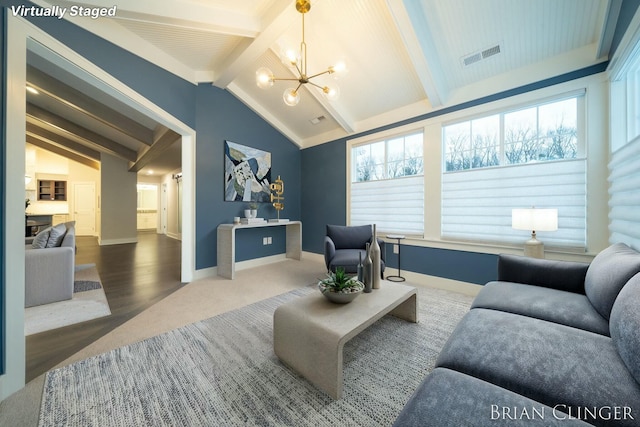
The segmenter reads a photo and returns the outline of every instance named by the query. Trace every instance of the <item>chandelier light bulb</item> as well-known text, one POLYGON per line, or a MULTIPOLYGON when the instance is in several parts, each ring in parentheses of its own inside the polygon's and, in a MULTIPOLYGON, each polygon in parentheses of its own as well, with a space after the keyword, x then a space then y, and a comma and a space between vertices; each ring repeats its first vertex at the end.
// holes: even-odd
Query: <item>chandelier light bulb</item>
POLYGON ((300 99, 300 96, 298 91, 294 88, 289 88, 284 91, 283 96, 284 103, 289 106, 295 106, 299 103, 300 99))
POLYGON ((338 79, 345 75, 348 71, 348 69, 345 63, 341 61, 330 67, 329 66, 330 74, 332 74, 334 78, 334 79, 338 79))
POLYGON ((299 64, 301 59, 301 55, 300 52, 293 49, 287 49, 282 53, 281 58, 282 56, 282 61, 286 66, 290 67, 294 67, 298 64, 299 64))
POLYGON ((339 86, 335 85, 331 85, 333 86, 327 86, 323 87, 322 91, 328 100, 333 101, 337 100, 339 98, 340 94, 340 90, 339 86))
POLYGON ((256 83, 259 88, 263 89, 267 89, 273 86, 274 82, 274 77, 273 73, 269 69, 265 67, 260 67, 256 72, 256 83))

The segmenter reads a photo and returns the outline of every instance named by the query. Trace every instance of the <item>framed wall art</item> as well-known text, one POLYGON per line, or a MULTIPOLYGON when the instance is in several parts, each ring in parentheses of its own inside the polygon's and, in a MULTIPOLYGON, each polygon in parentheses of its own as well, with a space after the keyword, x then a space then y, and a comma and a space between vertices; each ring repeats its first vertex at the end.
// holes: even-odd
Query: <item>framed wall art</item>
POLYGON ((225 140, 225 176, 224 180, 225 190, 225 201, 264 202, 270 202, 271 162, 271 154, 272 153, 225 140))

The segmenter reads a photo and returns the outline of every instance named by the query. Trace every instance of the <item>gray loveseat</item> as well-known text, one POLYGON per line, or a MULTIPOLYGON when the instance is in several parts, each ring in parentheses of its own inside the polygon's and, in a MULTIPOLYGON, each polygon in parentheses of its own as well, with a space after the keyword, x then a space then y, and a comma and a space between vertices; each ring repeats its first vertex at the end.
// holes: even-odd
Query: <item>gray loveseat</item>
POLYGON ((34 248, 33 245, 27 245, 25 253, 25 308, 65 300, 70 300, 73 294, 75 263, 75 222, 67 222, 45 230, 35 238, 34 242, 45 240, 43 248, 34 248), (44 238, 48 230, 51 234, 51 228, 61 233, 56 242, 44 238))
POLYGON ((589 264, 500 255, 498 262, 498 281, 488 283, 475 298, 471 309, 460 322, 439 355, 435 369, 427 376, 406 405, 394 425, 398 426, 591 425, 640 426, 640 254, 622 244, 615 244, 602 252, 589 264))

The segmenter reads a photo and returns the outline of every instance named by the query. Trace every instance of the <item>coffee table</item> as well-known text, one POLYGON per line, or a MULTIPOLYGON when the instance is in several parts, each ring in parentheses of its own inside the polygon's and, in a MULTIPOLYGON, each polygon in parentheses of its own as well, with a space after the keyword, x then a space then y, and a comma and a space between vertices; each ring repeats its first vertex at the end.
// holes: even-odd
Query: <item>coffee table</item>
POLYGON ((382 280, 380 288, 368 293, 364 293, 348 304, 336 304, 329 302, 319 291, 278 306, 274 314, 274 351, 281 361, 303 376, 317 387, 335 399, 341 399, 343 388, 343 350, 344 344, 383 316, 389 314, 417 324, 417 293, 416 288, 402 284, 382 280))

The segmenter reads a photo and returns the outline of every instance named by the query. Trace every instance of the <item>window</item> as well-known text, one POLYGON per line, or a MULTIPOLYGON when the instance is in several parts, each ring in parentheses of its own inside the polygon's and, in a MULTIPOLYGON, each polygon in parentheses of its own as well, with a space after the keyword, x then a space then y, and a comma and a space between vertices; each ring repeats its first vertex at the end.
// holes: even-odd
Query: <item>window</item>
POLYGON ((446 126, 443 131, 445 150, 445 170, 449 172, 502 165, 514 165, 538 161, 572 159, 577 157, 578 151, 577 128, 578 97, 573 97, 568 99, 557 101, 504 113, 492 115, 446 126))
POLYGON ((640 202, 640 170, 640 34, 637 41, 629 51, 628 56, 617 61, 619 72, 614 73, 615 78, 611 83, 611 118, 621 120, 612 125, 612 152, 609 164, 609 239, 611 243, 622 242, 634 248, 640 248, 640 210, 638 206, 640 202))
POLYGON ((424 139, 423 132, 420 131, 351 146, 350 225, 377 224, 377 230, 399 232, 414 235, 422 235, 424 230, 424 174, 423 151, 424 139))
POLYGON ((539 234, 548 246, 579 248, 586 248, 586 166, 582 138, 583 98, 581 94, 443 126, 443 161, 441 234, 442 238, 480 242, 521 244, 526 238, 528 233, 511 229, 511 209, 524 207, 557 208, 559 217, 558 231, 539 234))

